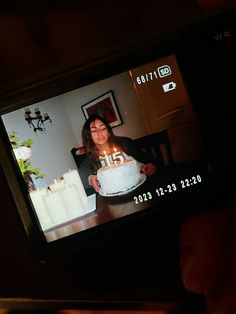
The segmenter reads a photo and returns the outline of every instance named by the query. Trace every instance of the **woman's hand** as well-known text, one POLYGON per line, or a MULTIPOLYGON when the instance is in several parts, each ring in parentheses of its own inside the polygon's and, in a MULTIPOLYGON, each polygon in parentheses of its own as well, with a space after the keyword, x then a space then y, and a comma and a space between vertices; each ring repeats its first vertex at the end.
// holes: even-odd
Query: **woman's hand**
POLYGON ((155 165, 151 163, 146 163, 148 164, 144 164, 141 168, 141 172, 145 174, 147 176, 149 176, 155 173, 157 170, 155 165))
POLYGON ((99 192, 100 188, 100 186, 97 179, 97 175, 90 175, 89 177, 89 181, 90 185, 92 185, 96 192, 99 192))

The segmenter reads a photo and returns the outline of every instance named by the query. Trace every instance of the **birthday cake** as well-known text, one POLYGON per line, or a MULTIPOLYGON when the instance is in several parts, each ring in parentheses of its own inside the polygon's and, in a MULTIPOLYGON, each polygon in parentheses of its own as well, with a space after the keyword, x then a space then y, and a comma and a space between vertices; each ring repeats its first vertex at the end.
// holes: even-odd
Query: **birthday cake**
POLYGON ((100 194, 107 195, 118 194, 118 193, 127 191, 131 189, 137 185, 140 181, 140 171, 138 167, 137 162, 132 158, 126 159, 121 163, 117 164, 114 163, 110 165, 102 167, 103 168, 98 169, 97 173, 97 177, 99 182, 101 186, 101 190, 100 194))

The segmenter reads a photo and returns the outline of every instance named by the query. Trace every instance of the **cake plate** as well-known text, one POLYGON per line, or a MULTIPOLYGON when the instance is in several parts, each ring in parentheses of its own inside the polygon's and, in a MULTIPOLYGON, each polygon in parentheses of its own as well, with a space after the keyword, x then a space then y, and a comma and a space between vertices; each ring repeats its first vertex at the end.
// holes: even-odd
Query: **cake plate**
POLYGON ((115 193, 107 193, 102 190, 102 187, 99 191, 99 194, 102 196, 109 197, 120 196, 125 195, 133 191, 145 182, 147 177, 146 176, 145 174, 141 173, 140 175, 140 179, 138 183, 134 186, 124 191, 122 191, 115 193))

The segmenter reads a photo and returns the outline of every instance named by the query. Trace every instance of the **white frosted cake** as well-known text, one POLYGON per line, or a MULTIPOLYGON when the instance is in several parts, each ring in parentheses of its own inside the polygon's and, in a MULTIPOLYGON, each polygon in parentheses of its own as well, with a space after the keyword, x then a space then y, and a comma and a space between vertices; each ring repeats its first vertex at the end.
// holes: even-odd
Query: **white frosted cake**
POLYGON ((133 159, 125 159, 122 163, 118 164, 112 164, 98 169, 97 173, 97 177, 99 182, 101 186, 102 193, 107 195, 112 194, 118 194, 116 193, 127 191, 138 184, 140 180, 140 171, 138 167, 137 162, 133 159))

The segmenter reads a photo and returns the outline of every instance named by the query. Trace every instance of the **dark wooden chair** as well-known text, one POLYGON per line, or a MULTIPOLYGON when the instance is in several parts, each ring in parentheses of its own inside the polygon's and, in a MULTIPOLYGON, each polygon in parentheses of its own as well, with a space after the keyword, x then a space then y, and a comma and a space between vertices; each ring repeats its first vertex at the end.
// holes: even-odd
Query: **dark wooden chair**
POLYGON ((167 130, 164 131, 145 136, 141 138, 135 139, 135 142, 139 148, 143 150, 147 156, 148 160, 151 162, 155 163, 158 167, 159 168, 169 166, 173 164, 174 162, 171 147, 169 141, 167 130))
POLYGON ((71 153, 74 159, 78 169, 79 169, 81 164, 86 156, 85 152, 84 154, 79 154, 79 155, 76 153, 78 149, 79 148, 72 148, 71 151, 71 153))
MULTIPOLYGON (((163 131, 161 132, 160 132, 145 136, 134 140, 136 144, 145 154, 150 162, 154 163, 160 168, 172 165, 174 163, 170 144, 167 131, 163 131)), ((81 164, 84 159, 86 155, 87 154, 83 154, 77 155, 76 153, 78 149, 79 148, 72 148, 71 152, 76 164, 79 170, 81 164)))

